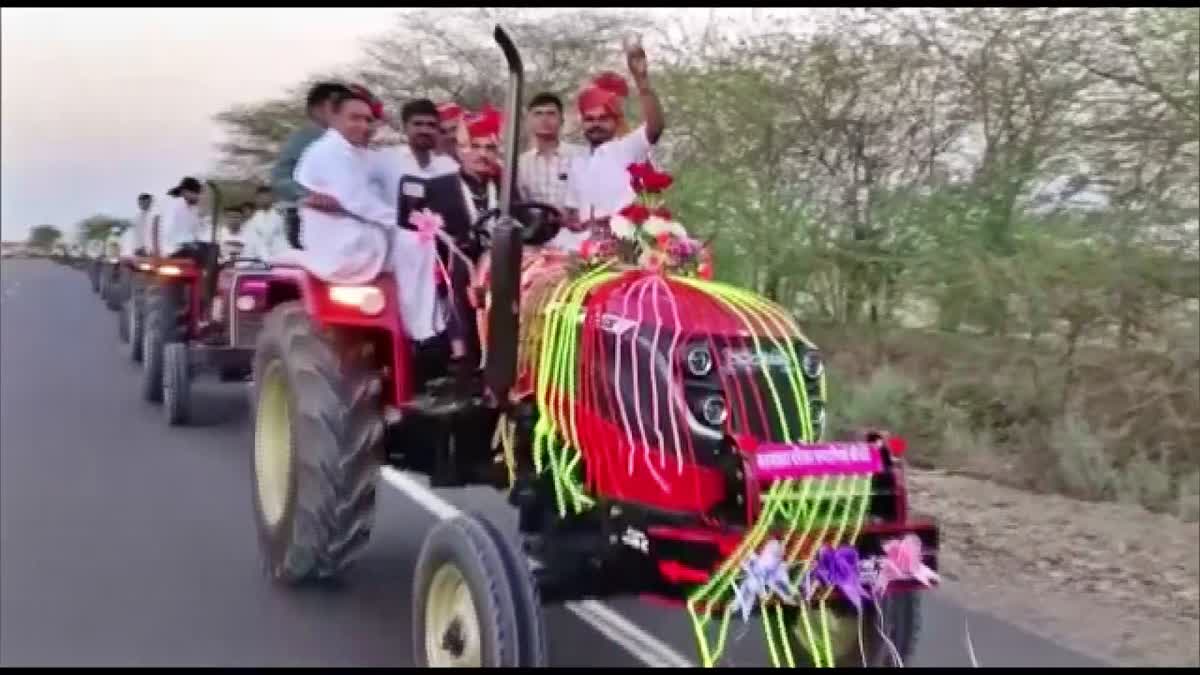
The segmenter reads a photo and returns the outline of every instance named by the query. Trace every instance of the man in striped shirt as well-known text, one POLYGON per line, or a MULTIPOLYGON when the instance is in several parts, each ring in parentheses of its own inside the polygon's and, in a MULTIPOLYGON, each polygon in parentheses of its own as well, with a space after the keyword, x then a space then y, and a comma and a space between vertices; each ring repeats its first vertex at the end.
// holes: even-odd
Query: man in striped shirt
MULTIPOLYGON (((563 103, 556 94, 544 92, 533 97, 528 105, 527 122, 535 146, 521 154, 518 165, 518 190, 525 199, 552 205, 561 211, 565 209, 568 182, 574 158, 583 152, 582 146, 564 142, 560 137, 563 121, 563 103)), ((581 227, 577 232, 564 227, 546 246, 566 250, 578 250, 589 233, 581 227)))

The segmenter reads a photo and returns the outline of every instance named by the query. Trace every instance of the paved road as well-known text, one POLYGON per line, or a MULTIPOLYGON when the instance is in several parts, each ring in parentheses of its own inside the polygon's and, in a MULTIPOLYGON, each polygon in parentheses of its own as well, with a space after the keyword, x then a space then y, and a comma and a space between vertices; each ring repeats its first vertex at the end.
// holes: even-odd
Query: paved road
MULTIPOLYGON (((516 528, 511 513, 492 490, 445 491, 416 499, 398 488, 405 480, 385 472, 375 535, 361 564, 340 589, 285 591, 271 586, 260 573, 250 507, 249 460, 251 432, 244 386, 205 381, 196 388, 197 425, 168 431, 159 408, 142 403, 136 395, 137 370, 118 350, 114 317, 89 290, 84 274, 43 261, 6 260, 0 268, 0 665, 123 666, 406 666, 412 664, 409 579, 426 530, 450 509, 487 509, 504 526, 516 528)), ((634 666, 694 658, 688 622, 680 612, 637 602, 622 600, 546 610, 554 666, 634 666)), ((1100 664, 1002 622, 957 608, 933 592, 925 605, 923 635, 911 666, 970 666, 962 635, 968 618, 978 661, 987 666, 1091 666, 1100 664)), ((731 650, 732 665, 764 665, 759 635, 753 631, 731 650)))

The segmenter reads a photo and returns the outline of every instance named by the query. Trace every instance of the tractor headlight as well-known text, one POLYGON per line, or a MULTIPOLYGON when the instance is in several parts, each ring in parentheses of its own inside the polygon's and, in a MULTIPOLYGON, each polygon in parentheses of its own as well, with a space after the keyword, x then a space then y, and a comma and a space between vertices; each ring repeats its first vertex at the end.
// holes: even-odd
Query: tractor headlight
POLYGON ((808 351, 803 355, 801 364, 805 376, 811 379, 817 379, 823 374, 824 368, 824 362, 819 352, 813 351, 808 351))
POLYGON ((242 312, 249 312, 254 310, 257 305, 256 297, 252 295, 241 295, 236 298, 235 305, 238 310, 242 312))
POLYGON ((180 276, 182 273, 182 269, 175 265, 163 265, 158 267, 158 274, 166 276, 180 276))
POLYGON ((703 377, 707 375, 711 372, 713 364, 713 360, 710 352, 706 346, 700 346, 691 348, 687 353, 685 359, 688 372, 695 377, 703 377))
POLYGON ((365 314, 374 316, 382 312, 386 304, 384 294, 378 288, 371 286, 330 286, 329 291, 329 298, 333 303, 345 306, 357 308, 365 314))
POLYGON ((138 270, 145 272, 151 271, 153 269, 153 265, 149 263, 142 262, 137 264, 138 270))
POLYGON ((728 410, 725 402, 722 396, 718 395, 710 395, 701 400, 700 407, 701 416, 705 422, 711 426, 718 427, 722 426, 726 421, 728 417, 728 410))

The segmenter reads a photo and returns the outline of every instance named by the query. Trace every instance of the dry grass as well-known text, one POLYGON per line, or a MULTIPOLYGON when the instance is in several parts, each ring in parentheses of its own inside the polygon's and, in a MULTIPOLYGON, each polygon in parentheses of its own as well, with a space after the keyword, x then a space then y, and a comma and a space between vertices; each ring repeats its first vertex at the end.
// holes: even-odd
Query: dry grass
POLYGON ((900 432, 912 441, 911 460, 917 465, 982 477, 1015 487, 1062 494, 1088 500, 1122 501, 1192 519, 1200 517, 1200 396, 1200 354, 1183 339, 1166 352, 1124 351, 1089 345, 1068 356, 1053 342, 899 329, 876 333, 862 327, 808 326, 807 331, 824 349, 830 362, 832 433, 843 434, 866 425, 879 425, 900 432))

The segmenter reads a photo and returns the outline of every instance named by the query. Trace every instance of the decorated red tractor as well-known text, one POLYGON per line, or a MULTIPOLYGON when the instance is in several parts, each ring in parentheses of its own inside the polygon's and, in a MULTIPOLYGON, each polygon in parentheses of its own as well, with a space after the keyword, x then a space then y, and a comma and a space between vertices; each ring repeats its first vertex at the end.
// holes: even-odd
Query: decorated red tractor
POLYGON ((162 403, 168 425, 186 424, 191 418, 191 383, 198 372, 213 371, 221 381, 238 381, 249 377, 255 344, 267 305, 266 295, 269 267, 262 261, 232 257, 222 261, 215 241, 220 210, 220 194, 215 183, 209 182, 213 202, 211 237, 208 242, 193 242, 190 258, 182 256, 155 261, 152 273, 140 280, 128 311, 131 332, 141 331, 142 393, 147 402, 162 403))
MULTIPOLYGON (((759 617, 770 657, 778 665, 885 665, 911 653, 919 612, 917 591, 936 582, 937 525, 910 515, 903 472, 904 441, 878 432, 846 443, 825 442, 826 377, 819 352, 783 309, 751 293, 706 279, 711 271, 700 247, 662 209, 660 192, 671 181, 647 165, 631 170, 643 197, 609 224, 617 239, 566 262, 552 254, 522 250, 531 237, 506 193, 492 228, 482 318, 486 362, 480 390, 449 406, 427 406, 421 353, 403 337, 394 282, 386 276, 361 287, 324 284, 296 266, 273 268, 266 292, 270 308, 255 354, 254 504, 268 575, 285 584, 336 577, 357 557, 372 531, 377 466, 382 463, 427 474, 435 487, 487 483, 505 491, 519 511, 523 552, 481 516, 458 517, 436 526, 422 547, 413 584, 414 647, 419 665, 546 666, 542 604, 623 595, 653 595, 682 607, 694 621, 700 665, 719 664, 732 623, 759 617)), ((522 66, 515 47, 499 27, 495 33, 513 74, 508 106, 507 157, 516 157, 522 66)))

